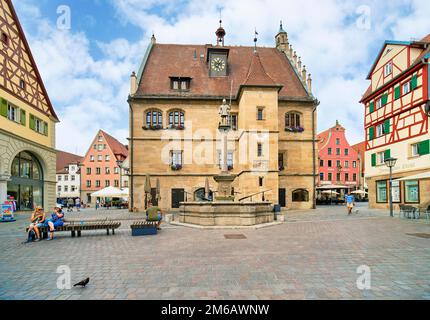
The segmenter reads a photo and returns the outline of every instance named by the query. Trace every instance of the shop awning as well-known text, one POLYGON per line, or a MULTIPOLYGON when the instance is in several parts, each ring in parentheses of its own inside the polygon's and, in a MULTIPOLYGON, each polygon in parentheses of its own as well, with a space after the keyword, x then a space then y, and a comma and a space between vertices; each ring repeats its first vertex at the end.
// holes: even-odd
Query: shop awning
POLYGON ((402 181, 415 180, 430 179, 430 171, 422 173, 415 175, 409 176, 393 180, 396 181, 402 181))
POLYGON ((349 189, 355 187, 353 186, 337 185, 328 185, 324 186, 318 187, 315 189, 320 190, 324 190, 341 189, 349 189))
POLYGON ((129 192, 128 188, 119 189, 117 188, 112 187, 108 187, 106 188, 98 191, 91 194, 91 197, 110 198, 128 198, 129 194, 129 192))

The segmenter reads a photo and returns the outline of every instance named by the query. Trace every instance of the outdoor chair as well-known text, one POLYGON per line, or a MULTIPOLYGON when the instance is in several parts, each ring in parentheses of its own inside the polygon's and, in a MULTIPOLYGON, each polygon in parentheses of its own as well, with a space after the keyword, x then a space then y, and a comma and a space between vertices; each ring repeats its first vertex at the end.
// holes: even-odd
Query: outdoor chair
POLYGON ((406 205, 399 205, 400 209, 399 217, 402 218, 402 214, 404 218, 417 219, 419 219, 419 210, 416 208, 412 206, 406 205))
POLYGON ((425 212, 426 218, 427 219, 429 219, 430 217, 430 205, 429 205, 426 210, 425 212))

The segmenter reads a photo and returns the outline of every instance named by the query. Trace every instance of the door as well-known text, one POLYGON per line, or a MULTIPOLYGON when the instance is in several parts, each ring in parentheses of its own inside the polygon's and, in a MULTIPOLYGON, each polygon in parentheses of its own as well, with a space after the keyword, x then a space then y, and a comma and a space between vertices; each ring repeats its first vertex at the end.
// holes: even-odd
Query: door
POLYGON ((179 208, 180 206, 180 202, 183 202, 184 200, 184 193, 185 195, 184 189, 172 189, 172 208, 179 208))
POLYGON ((279 188, 279 205, 282 207, 286 207, 286 190, 285 188, 281 188, 280 190, 279 188))
POLYGON ((151 191, 151 202, 153 206, 158 206, 157 191, 157 189, 156 188, 152 188, 151 191))

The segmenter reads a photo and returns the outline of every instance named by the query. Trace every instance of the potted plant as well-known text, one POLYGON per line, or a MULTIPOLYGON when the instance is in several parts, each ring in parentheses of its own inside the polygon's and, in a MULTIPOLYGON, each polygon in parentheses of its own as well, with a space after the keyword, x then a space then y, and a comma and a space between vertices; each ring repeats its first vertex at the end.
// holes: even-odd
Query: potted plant
POLYGON ((289 132, 300 133, 304 132, 304 128, 300 126, 296 126, 294 127, 287 127, 286 126, 285 131, 289 132))
POLYGON ((171 169, 174 171, 178 171, 182 169, 182 165, 180 164, 171 164, 171 169))

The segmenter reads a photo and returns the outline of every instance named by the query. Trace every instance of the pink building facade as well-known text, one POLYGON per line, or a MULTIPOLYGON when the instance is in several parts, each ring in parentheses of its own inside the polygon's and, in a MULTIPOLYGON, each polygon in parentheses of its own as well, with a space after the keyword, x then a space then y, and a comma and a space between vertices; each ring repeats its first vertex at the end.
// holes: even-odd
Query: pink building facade
POLYGON ((351 147, 346 138, 345 133, 345 129, 337 121, 335 126, 317 135, 319 151, 319 167, 318 186, 345 186, 352 190, 358 189, 360 184, 360 166, 359 157, 357 151, 351 147))

